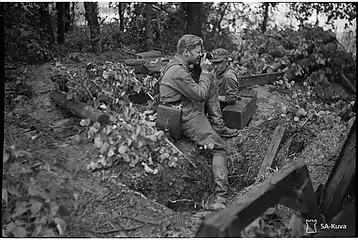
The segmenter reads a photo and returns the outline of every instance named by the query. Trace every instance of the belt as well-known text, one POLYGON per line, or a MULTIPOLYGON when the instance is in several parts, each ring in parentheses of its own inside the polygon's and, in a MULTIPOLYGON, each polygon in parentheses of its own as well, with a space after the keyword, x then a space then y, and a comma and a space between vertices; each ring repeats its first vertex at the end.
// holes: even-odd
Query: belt
POLYGON ((162 102, 161 100, 161 104, 165 105, 166 106, 172 107, 177 109, 181 109, 182 107, 182 100, 177 100, 179 101, 171 102, 162 102))

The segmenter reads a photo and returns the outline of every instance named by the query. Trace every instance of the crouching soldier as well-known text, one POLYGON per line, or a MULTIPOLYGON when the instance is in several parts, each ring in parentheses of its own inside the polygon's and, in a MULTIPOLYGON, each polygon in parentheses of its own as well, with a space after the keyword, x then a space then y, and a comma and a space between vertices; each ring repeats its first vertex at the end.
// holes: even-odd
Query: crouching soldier
POLYGON ((214 66, 213 74, 215 78, 216 83, 219 89, 219 97, 218 97, 220 104, 222 110, 226 105, 231 104, 235 104, 238 99, 239 101, 239 83, 238 74, 240 73, 239 69, 235 68, 232 64, 230 64, 231 59, 229 55, 228 51, 222 48, 220 48, 213 51, 213 58, 211 61, 214 66))
MULTIPOLYGON (((211 73, 212 65, 211 63, 202 52, 203 44, 203 40, 198 36, 187 34, 180 38, 177 45, 177 53, 164 69, 162 79, 160 83, 160 100, 162 104, 169 106, 181 106, 181 126, 183 135, 190 139, 196 144, 202 146, 210 144, 214 144, 214 148, 210 150, 212 155, 212 169, 214 177, 216 197, 215 201, 211 207, 214 210, 224 208, 228 193, 228 175, 226 145, 225 142, 214 129, 208 118, 205 115, 204 110, 206 106, 212 99, 215 95, 211 91, 213 85, 213 77, 211 73), (195 81, 189 67, 192 64, 196 65, 200 63, 201 73, 198 82, 195 81)), ((217 94, 216 99, 218 105, 217 94)))

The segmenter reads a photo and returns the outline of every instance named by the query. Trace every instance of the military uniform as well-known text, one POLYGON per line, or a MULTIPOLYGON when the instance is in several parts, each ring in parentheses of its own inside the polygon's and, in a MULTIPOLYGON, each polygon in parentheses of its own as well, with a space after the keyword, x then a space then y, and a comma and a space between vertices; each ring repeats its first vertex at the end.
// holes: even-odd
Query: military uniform
MULTIPOLYGON (((160 85, 160 102, 173 105, 181 105, 182 114, 181 119, 183 135, 190 139, 196 144, 202 146, 207 145, 210 143, 214 144, 214 148, 210 151, 213 156, 212 163, 212 168, 214 176, 214 181, 216 186, 215 191, 217 195, 216 203, 220 204, 226 201, 228 190, 228 175, 226 149, 226 143, 218 134, 214 129, 208 118, 205 115, 204 110, 207 105, 212 106, 216 100, 218 106, 216 87, 212 79, 213 75, 206 73, 201 73, 198 82, 195 81, 187 63, 183 59, 176 55, 168 64, 164 69, 162 79, 160 85)), ((209 106, 208 112, 211 111, 209 106)))
MULTIPOLYGON (((221 73, 215 73, 214 71, 215 81, 219 90, 218 95, 226 97, 224 101, 220 103, 222 109, 229 104, 234 104, 239 98, 239 80, 238 76, 241 72, 240 68, 233 64, 229 64, 227 68, 221 73)), ((229 57, 228 51, 220 48, 214 51, 214 57, 213 62, 220 62, 229 57)))

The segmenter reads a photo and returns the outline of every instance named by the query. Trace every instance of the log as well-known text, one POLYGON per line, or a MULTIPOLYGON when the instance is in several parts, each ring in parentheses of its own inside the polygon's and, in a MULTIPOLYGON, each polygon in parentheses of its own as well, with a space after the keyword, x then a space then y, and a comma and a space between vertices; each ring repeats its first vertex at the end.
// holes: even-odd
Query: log
POLYGON ((260 74, 248 75, 244 76, 244 75, 238 77, 240 87, 247 87, 257 85, 264 85, 271 82, 276 81, 279 76, 284 74, 285 73, 283 70, 282 72, 266 73, 260 74))
POLYGON ((99 110, 85 104, 85 103, 77 101, 72 99, 68 101, 66 93, 61 92, 56 90, 55 90, 51 92, 50 97, 53 102, 64 109, 65 110, 70 113, 77 117, 85 119, 89 119, 93 122, 99 122, 101 125, 106 124, 110 122, 110 119, 108 115, 99 110))
POLYGON ((128 60, 124 60, 124 63, 129 66, 135 66, 142 65, 146 63, 146 60, 142 59, 126 59, 128 60))
POLYGON ((138 53, 136 55, 142 58, 154 58, 161 57, 162 55, 161 51, 156 51, 152 50, 154 51, 150 51, 138 53))
POLYGON ((356 167, 356 121, 355 121, 349 132, 348 136, 332 170, 326 183, 320 207, 326 218, 329 220, 336 215, 339 210, 343 200, 345 198, 348 189, 355 175, 356 167))
POLYGON ((282 197, 290 195, 295 186, 302 187, 302 186, 306 180, 302 181, 304 176, 301 171, 308 171, 307 167, 302 160, 299 162, 293 162, 284 166, 281 170, 263 182, 253 187, 245 194, 239 198, 236 202, 231 204, 226 208, 206 218, 200 226, 195 237, 218 237, 223 235, 223 233, 227 233, 228 237, 241 237, 241 231, 249 224, 263 213, 268 208, 278 204, 282 197), (300 184, 294 184, 298 182, 300 184))
POLYGON ((271 141, 266 153, 265 157, 261 165, 258 175, 259 176, 265 173, 265 172, 269 167, 271 168, 274 160, 277 155, 280 144, 286 129, 285 126, 279 125, 278 125, 275 130, 274 134, 271 141))

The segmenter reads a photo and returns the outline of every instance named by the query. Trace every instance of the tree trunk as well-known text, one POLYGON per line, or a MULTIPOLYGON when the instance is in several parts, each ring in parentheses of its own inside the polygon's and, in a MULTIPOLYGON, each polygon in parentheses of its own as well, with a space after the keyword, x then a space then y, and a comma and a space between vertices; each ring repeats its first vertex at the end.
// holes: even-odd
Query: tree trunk
POLYGON ((94 52, 100 53, 102 51, 101 47, 100 34, 100 26, 98 20, 98 12, 97 3, 95 2, 84 2, 85 13, 85 17, 88 22, 88 24, 90 32, 90 39, 92 46, 93 53, 94 52))
POLYGON ((152 7, 152 3, 146 3, 146 35, 147 47, 147 51, 149 51, 153 50, 153 37, 152 20, 153 11, 152 7))
POLYGON ((57 20, 58 28, 58 42, 61 46, 62 45, 65 43, 65 9, 64 2, 58 2, 57 1, 56 6, 58 21, 57 20))
POLYGON ((49 40, 52 42, 56 41, 55 40, 55 36, 53 27, 52 23, 52 19, 49 13, 49 3, 47 2, 42 2, 44 3, 40 3, 40 15, 41 17, 40 22, 42 27, 46 29, 49 35, 49 40))
POLYGON ((75 14, 76 4, 78 3, 74 2, 73 1, 71 8, 71 28, 72 30, 75 24, 75 20, 76 12, 75 14))
POLYGON ((118 11, 120 23, 120 31, 123 32, 124 30, 124 25, 123 10, 123 6, 121 2, 119 2, 118 5, 118 11))
POLYGON ((71 10, 70 3, 71 2, 64 2, 65 18, 65 32, 68 32, 70 30, 71 26, 71 13, 70 8, 71 10))
POLYGON ((200 17, 201 15, 202 3, 200 2, 188 2, 190 3, 186 3, 187 17, 187 32, 193 34, 198 35, 196 36, 202 37, 201 28, 201 21, 200 17))
POLYGON ((269 3, 267 2, 265 3, 263 3, 264 10, 264 14, 263 21, 261 27, 262 34, 263 33, 267 32, 266 31, 268 19, 269 7, 269 3))

